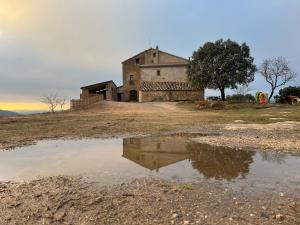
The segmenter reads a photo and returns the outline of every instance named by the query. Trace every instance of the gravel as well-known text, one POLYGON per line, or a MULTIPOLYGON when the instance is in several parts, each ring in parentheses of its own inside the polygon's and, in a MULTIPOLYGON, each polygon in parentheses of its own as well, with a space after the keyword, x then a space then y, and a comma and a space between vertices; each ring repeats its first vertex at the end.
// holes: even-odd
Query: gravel
POLYGON ((139 179, 129 183, 103 187, 96 183, 89 183, 79 178, 59 176, 41 179, 26 183, 0 182, 0 224, 6 225, 11 224, 114 224, 126 224, 130 225, 141 224, 240 224, 300 224, 300 202, 298 196, 286 193, 283 198, 277 193, 270 191, 266 193, 253 193, 247 190, 237 191, 215 183, 205 182, 200 184, 186 183, 173 183, 162 180, 139 179))

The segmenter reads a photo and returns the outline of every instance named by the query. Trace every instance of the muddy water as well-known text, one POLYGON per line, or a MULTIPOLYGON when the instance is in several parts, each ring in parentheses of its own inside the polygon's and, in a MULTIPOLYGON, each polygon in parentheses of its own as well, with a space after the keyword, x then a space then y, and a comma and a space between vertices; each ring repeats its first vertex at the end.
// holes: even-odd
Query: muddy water
POLYGON ((217 147, 196 143, 186 137, 147 137, 143 138, 113 139, 107 140, 98 139, 86 140, 63 140, 38 142, 36 145, 18 148, 13 151, 0 152, 0 180, 10 180, 17 181, 34 179, 40 177, 59 175, 79 175, 106 185, 128 181, 135 178, 149 177, 162 178, 179 181, 200 182, 204 180, 219 181, 237 187, 273 188, 277 187, 300 188, 300 157, 276 152, 244 151, 221 147, 217 147))

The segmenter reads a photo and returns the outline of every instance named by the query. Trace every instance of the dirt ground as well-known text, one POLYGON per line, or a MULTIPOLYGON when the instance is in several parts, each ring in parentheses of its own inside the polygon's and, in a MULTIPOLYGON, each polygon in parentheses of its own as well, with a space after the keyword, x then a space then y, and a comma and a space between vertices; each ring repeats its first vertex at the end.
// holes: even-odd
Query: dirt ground
MULTIPOLYGON (((199 184, 183 183, 175 183, 159 180, 137 180, 131 183, 105 187, 76 178, 66 177, 51 177, 24 183, 0 182, 0 224, 131 224, 274 224, 300 224, 300 211, 299 190, 283 193, 281 189, 276 187, 266 192, 252 192, 246 188, 238 191, 229 188, 215 182, 204 182, 199 184)), ((264 150, 275 150, 300 154, 300 107, 280 106, 232 105, 223 110, 196 110, 191 103, 129 103, 103 102, 86 110, 40 114, 28 116, 6 117, 0 117, 0 150, 11 150, 15 147, 32 144, 39 140, 60 139, 100 138, 180 134, 201 134, 201 137, 195 137, 196 141, 210 144, 228 146, 241 149, 248 148, 264 150)))
POLYGON ((188 103, 135 103, 103 102, 86 110, 54 113, 55 114, 47 113, 28 116, 6 117, 0 117, 0 149, 9 149, 15 147, 34 143, 35 141, 47 139, 100 138, 122 137, 146 135, 158 135, 178 133, 201 133, 215 136, 217 133, 219 137, 211 137, 208 139, 201 139, 201 141, 216 144, 229 145, 235 147, 252 146, 256 148, 295 152, 300 152, 300 107, 290 106, 266 106, 262 107, 254 105, 234 105, 224 110, 206 110, 200 111, 193 108, 194 104, 188 103))
POLYGON ((250 193, 246 191, 235 191, 212 183, 190 184, 179 184, 156 180, 136 180, 131 183, 99 188, 96 184, 87 183, 75 178, 57 177, 37 180, 29 183, 4 183, 0 185, 0 224, 110 224, 114 225, 125 224, 129 225, 142 224, 148 225, 169 224, 274 224, 300 224, 300 201, 294 196, 284 195, 274 192, 259 194, 250 193))

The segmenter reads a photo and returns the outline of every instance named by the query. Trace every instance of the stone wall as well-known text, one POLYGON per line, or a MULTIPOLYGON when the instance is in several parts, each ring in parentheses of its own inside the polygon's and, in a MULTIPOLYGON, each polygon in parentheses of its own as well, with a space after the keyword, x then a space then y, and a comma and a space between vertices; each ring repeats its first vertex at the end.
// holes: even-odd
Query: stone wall
POLYGON ((204 91, 149 91, 147 92, 140 92, 140 99, 139 97, 140 102, 162 101, 191 101, 204 100, 204 91))
POLYGON ((159 52, 159 62, 160 64, 169 63, 185 63, 189 62, 187 60, 177 56, 173 55, 160 51, 159 52))
POLYGON ((122 66, 123 74, 123 100, 125 101, 129 101, 130 99, 130 91, 133 90, 137 90, 138 92, 140 85, 140 65, 145 63, 145 54, 139 54, 137 56, 125 61, 122 66), (134 80, 132 81, 130 81, 130 75, 133 75, 134 80), (139 64, 136 63, 136 59, 139 58, 139 60, 140 64, 139 64))
POLYGON ((99 94, 91 95, 90 93, 89 97, 87 97, 79 99, 72 99, 70 102, 70 108, 73 109, 82 109, 87 107, 88 106, 93 104, 104 100, 103 97, 103 95, 97 95, 99 94))
MULTIPOLYGON (((177 63, 187 63, 187 60, 161 51, 157 48, 155 49, 150 49, 139 54, 127 60, 122 63, 123 77, 123 91, 124 89, 123 98, 124 101, 130 101, 130 91, 133 90, 139 91, 140 89, 141 80, 150 81, 169 81, 186 82, 186 66, 172 66, 166 67, 160 66, 160 64, 177 63), (145 65, 154 66, 153 68, 140 68, 141 65, 145 65), (160 70, 161 75, 157 77, 157 70, 160 70), (133 75, 133 81, 130 81, 130 75, 133 75), (143 77, 141 76, 143 72, 143 77), (138 64, 137 60, 138 58, 138 64)), ((140 99, 139 95, 137 99, 140 99)))
POLYGON ((112 83, 108 83, 106 86, 106 100, 117 101, 117 87, 112 83))
POLYGON ((141 80, 144 81, 155 81, 162 82, 166 81, 179 82, 187 82, 187 67, 185 66, 177 66, 163 67, 159 67, 159 64, 157 67, 141 68, 141 80), (160 72, 159 76, 157 73, 158 69, 160 72))

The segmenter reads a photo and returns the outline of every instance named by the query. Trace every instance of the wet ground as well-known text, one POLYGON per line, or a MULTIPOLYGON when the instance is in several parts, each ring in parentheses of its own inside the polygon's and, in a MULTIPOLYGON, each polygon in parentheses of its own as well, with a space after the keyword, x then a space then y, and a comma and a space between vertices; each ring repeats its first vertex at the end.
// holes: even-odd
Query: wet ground
POLYGON ((37 178, 61 175, 68 176, 81 176, 88 181, 95 181, 101 185, 120 184, 138 178, 162 178, 169 181, 194 182, 210 181, 224 184, 233 188, 259 190, 271 190, 296 192, 300 186, 300 156, 271 151, 237 150, 225 147, 215 147, 210 145, 193 142, 191 138, 184 136, 163 137, 151 137, 116 139, 65 140, 43 141, 39 142, 35 145, 18 148, 12 151, 6 151, 0 152, 0 181, 29 181, 37 178))

